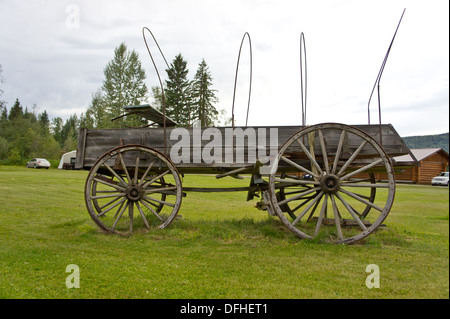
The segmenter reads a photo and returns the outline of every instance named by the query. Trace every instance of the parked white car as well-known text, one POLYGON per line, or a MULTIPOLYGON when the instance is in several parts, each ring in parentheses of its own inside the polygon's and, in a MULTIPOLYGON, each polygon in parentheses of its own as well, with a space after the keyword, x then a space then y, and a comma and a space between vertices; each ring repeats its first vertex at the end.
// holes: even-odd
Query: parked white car
POLYGON ((449 186, 449 172, 442 172, 440 175, 433 178, 432 179, 431 183, 433 186, 436 185, 440 185, 449 186))
POLYGON ((41 158, 37 158, 30 160, 26 165, 27 168, 44 168, 48 169, 50 167, 50 163, 45 159, 41 158))

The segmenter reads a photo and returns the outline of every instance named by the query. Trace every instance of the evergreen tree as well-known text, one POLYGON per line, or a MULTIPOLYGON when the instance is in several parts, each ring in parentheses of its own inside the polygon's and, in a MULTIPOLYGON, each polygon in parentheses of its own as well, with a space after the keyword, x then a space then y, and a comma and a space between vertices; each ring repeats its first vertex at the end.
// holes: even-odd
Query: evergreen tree
POLYGON ((172 119, 181 126, 190 126, 191 122, 190 91, 190 82, 187 78, 188 72, 187 65, 187 61, 185 61, 180 53, 176 56, 171 64, 169 69, 166 69, 169 79, 165 81, 166 83, 165 94, 166 116, 172 119))
POLYGON ((163 111, 163 98, 160 87, 158 86, 155 86, 151 87, 151 94, 153 98, 153 102, 151 104, 154 108, 161 112, 163 111))
POLYGON ((30 112, 28 109, 28 107, 26 107, 24 112, 23 113, 23 118, 28 120, 32 123, 33 123, 37 122, 37 118, 35 112, 30 112))
POLYGON ((78 118, 76 114, 74 114, 67 119, 62 127, 61 132, 61 137, 60 144, 62 141, 61 147, 65 144, 68 139, 71 140, 77 140, 77 135, 78 121, 79 123, 78 118))
POLYGON ((203 59, 199 66, 194 79, 192 83, 192 92, 193 106, 195 110, 195 119, 198 120, 201 127, 212 126, 216 121, 219 114, 214 105, 218 100, 215 94, 216 90, 211 89, 212 83, 212 77, 210 73, 209 68, 206 63, 204 59, 203 59))
MULTIPOLYGON (((147 99, 148 90, 144 82, 146 78, 145 71, 142 69, 138 54, 133 50, 129 52, 124 42, 122 43, 114 50, 114 58, 107 65, 104 70, 105 79, 102 86, 104 102, 108 108, 108 112, 112 118, 119 116, 123 114, 123 107, 129 105, 138 105, 147 99)), ((126 123, 131 125, 134 123, 126 123)))
POLYGON ((18 99, 19 98, 17 98, 13 106, 10 110, 8 119, 11 121, 12 120, 23 117, 23 109, 18 99))
POLYGON ((52 134, 55 140, 56 140, 61 146, 63 142, 62 139, 62 131, 63 121, 60 117, 56 117, 51 120, 51 128, 52 134))
POLYGON ((0 122, 6 122, 8 118, 8 114, 6 106, 0 105, 0 122))
POLYGON ((44 112, 39 115, 38 119, 41 130, 42 135, 47 136, 50 132, 50 121, 47 113, 44 109, 44 112))
POLYGON ((107 128, 111 126, 111 121, 110 121, 113 117, 108 112, 107 106, 101 90, 99 90, 92 95, 91 103, 88 108, 86 112, 80 120, 82 126, 88 128, 107 128))

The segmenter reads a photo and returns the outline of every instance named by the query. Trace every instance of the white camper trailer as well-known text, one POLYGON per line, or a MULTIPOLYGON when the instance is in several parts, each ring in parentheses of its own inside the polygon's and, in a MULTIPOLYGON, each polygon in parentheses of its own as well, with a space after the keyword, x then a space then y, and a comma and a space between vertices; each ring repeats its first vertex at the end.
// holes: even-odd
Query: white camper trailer
POLYGON ((59 169, 74 169, 74 167, 76 156, 76 150, 69 152, 62 155, 58 168, 59 169))

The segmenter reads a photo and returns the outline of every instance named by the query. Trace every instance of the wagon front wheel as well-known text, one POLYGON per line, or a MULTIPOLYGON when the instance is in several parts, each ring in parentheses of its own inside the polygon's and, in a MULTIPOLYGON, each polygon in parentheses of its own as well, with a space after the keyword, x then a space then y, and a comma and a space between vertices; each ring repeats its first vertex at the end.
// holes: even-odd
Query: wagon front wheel
POLYGON ((318 238, 337 243, 352 243, 364 238, 376 230, 383 222, 389 213, 393 203, 395 191, 395 180, 392 165, 386 153, 376 140, 364 132, 354 127, 336 123, 325 123, 306 128, 293 135, 280 149, 274 169, 269 178, 269 191, 271 208, 287 227, 298 237, 308 239, 318 238))
POLYGON ((178 212, 181 204, 182 194, 182 184, 177 170, 172 162, 163 154, 151 148, 140 145, 126 145, 112 149, 99 158, 90 171, 87 178, 85 188, 85 200, 88 211, 94 222, 105 232, 123 235, 128 235, 136 231, 164 228, 171 224, 178 212))

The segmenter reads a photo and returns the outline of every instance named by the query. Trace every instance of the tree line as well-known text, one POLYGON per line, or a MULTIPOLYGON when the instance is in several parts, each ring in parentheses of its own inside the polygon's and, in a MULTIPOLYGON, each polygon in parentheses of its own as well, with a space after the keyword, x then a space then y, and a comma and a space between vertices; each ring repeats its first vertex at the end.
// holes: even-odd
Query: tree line
POLYGON ((192 80, 188 79, 189 70, 187 66, 187 62, 180 52, 166 70, 167 78, 162 86, 152 86, 149 90, 145 83, 146 75, 143 69, 137 52, 133 50, 128 50, 125 43, 121 43, 114 51, 114 57, 107 65, 104 70, 105 79, 102 86, 92 96, 91 102, 85 114, 81 114, 80 123, 86 128, 115 128, 125 126, 142 126, 150 124, 146 119, 129 116, 116 121, 110 120, 122 116, 124 112, 123 107, 144 104, 149 104, 158 110, 163 112, 180 126, 187 127, 196 125, 205 126, 215 125, 225 117, 224 110, 218 111, 215 106, 218 101, 216 95, 217 91, 212 88, 212 77, 206 61, 202 60, 192 80))
POLYGON ((64 122, 59 116, 50 120, 46 110, 38 114, 35 109, 29 110, 28 107, 23 107, 17 98, 9 113, 3 102, 0 108, 0 163, 4 164, 19 165, 24 165, 25 162, 35 157, 43 157, 49 159, 56 160, 60 158, 62 150, 71 150, 76 149, 77 141, 77 132, 79 121, 76 115, 73 115, 64 122))
MULTIPOLYGON (((162 88, 158 86, 152 86, 149 90, 145 83, 146 75, 136 51, 128 49, 124 42, 114 49, 114 56, 104 69, 104 79, 103 84, 91 97, 91 101, 86 111, 79 116, 74 114, 65 120, 59 117, 50 119, 47 112, 37 113, 35 105, 30 109, 22 105, 18 97, 9 111, 6 106, 6 102, 1 100, 3 91, 0 87, 0 164, 24 165, 30 158, 41 157, 56 161, 61 157, 62 153, 76 149, 77 143, 77 133, 80 128, 116 128, 125 126, 142 126, 151 124, 145 119, 128 116, 123 118, 124 111, 123 106, 149 104, 162 112, 165 105, 165 114, 180 126, 187 127, 196 125, 205 126, 217 125, 219 120, 225 120, 225 112, 216 110, 215 105, 218 101, 216 90, 212 89, 212 77, 207 64, 203 58, 192 80, 188 79, 188 71, 187 62, 180 52, 166 70, 167 76, 162 88), (120 118, 114 122, 110 120, 115 118, 120 118)), ((0 66, 0 85, 3 81, 1 65, 0 66)))

